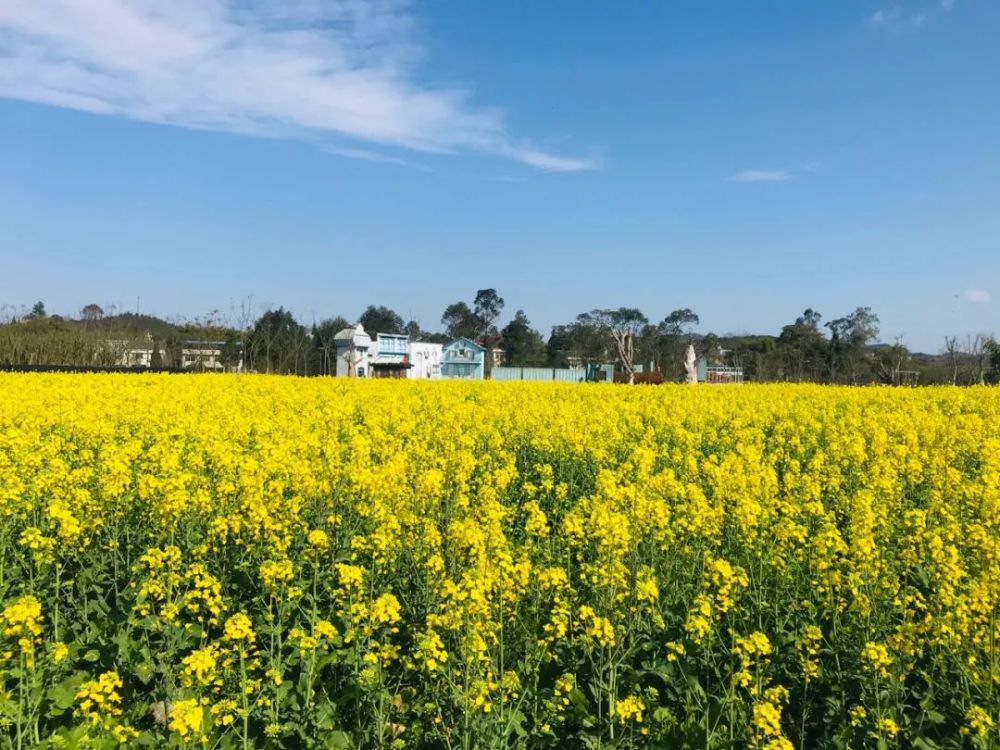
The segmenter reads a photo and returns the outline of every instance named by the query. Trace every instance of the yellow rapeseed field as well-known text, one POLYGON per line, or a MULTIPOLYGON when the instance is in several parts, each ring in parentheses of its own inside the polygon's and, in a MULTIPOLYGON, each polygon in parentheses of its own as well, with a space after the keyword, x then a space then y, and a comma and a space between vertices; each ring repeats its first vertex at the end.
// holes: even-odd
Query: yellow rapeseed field
POLYGON ((0 375, 0 739, 8 747, 539 748, 1000 748, 1000 389, 856 389, 798 385, 715 387, 369 381, 239 376, 6 375, 0 375))

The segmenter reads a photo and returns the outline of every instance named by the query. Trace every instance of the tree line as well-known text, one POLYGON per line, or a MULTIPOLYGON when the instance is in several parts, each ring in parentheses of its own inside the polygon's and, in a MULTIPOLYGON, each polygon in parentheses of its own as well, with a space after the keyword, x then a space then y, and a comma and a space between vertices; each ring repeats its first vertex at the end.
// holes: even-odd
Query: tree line
POLYGON ((494 288, 479 289, 470 302, 459 300, 444 307, 438 330, 426 330, 418 321, 405 319, 388 306, 370 304, 353 321, 339 315, 304 325, 284 306, 255 311, 249 299, 226 315, 216 311, 190 321, 167 321, 152 316, 104 310, 97 304, 86 305, 75 319, 48 314, 42 302, 21 310, 0 306, 0 364, 109 366, 121 363, 127 351, 145 347, 153 351, 152 368, 181 367, 183 349, 209 345, 221 350, 220 363, 232 370, 241 365, 250 371, 307 375, 330 375, 336 371, 335 334, 358 322, 370 333, 406 334, 412 340, 442 343, 462 336, 503 351, 503 363, 510 366, 571 367, 613 363, 622 379, 632 381, 639 372, 657 372, 666 381, 684 379, 684 353, 690 344, 708 364, 742 368, 747 380, 865 384, 980 384, 1000 381, 1000 344, 991 336, 947 337, 939 353, 914 355, 901 340, 879 342, 880 318, 867 306, 825 322, 819 312, 809 308, 775 334, 725 335, 698 331, 700 318, 691 308, 676 308, 657 321, 635 308, 593 309, 553 328, 547 338, 533 326, 526 312, 520 308, 501 326, 505 301, 494 288))

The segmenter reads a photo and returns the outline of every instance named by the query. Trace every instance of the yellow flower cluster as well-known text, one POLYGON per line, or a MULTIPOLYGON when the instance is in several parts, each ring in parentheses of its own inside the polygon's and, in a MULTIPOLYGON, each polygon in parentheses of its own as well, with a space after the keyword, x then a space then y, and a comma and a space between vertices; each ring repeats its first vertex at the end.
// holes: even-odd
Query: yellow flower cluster
POLYGON ((0 375, 0 724, 22 746, 109 746, 136 740, 144 746, 496 747, 500 746, 735 747, 953 746, 955 736, 982 747, 997 746, 1000 703, 1000 389, 863 389, 803 385, 629 388, 610 385, 369 381, 248 376, 0 375))

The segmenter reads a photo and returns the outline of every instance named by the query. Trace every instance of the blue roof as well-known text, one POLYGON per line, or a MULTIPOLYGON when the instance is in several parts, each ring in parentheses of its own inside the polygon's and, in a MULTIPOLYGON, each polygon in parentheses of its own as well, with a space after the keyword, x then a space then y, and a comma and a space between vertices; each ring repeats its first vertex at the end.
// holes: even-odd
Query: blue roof
POLYGON ((459 337, 444 345, 445 349, 453 348, 460 344, 464 344, 479 351, 485 352, 485 348, 476 342, 465 337, 459 337))

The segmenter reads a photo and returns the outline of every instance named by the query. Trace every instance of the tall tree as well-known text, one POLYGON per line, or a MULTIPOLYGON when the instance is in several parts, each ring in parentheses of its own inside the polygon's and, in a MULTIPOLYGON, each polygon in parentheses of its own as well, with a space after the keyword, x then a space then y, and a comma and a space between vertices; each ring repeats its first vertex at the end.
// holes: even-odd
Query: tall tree
POLYGON ((967 374, 964 382, 976 385, 983 385, 986 381, 986 373, 988 372, 991 355, 988 343, 989 338, 981 334, 968 334, 962 347, 963 359, 966 364, 967 374))
POLYGON ((479 323, 478 337, 480 342, 485 348, 484 367, 485 375, 488 379, 493 365, 492 351, 498 344, 498 335, 497 324, 505 303, 503 298, 498 295, 496 289, 490 288, 478 290, 474 302, 474 314, 479 323))
POLYGON ((593 326, 610 337, 619 363, 630 384, 634 383, 635 377, 634 356, 636 338, 648 323, 648 319, 639 309, 621 307, 617 309, 596 309, 578 316, 578 321, 593 326))
POLYGON ((500 297, 494 288, 478 290, 474 302, 474 313, 479 322, 480 335, 484 340, 497 336, 497 324, 505 303, 504 299, 500 297))
POLYGON ((822 318, 821 314, 811 308, 807 308, 801 316, 796 321, 796 325, 810 328, 815 331, 819 331, 819 323, 822 318))
POLYGON ((683 361, 685 349, 691 338, 694 327, 698 325, 700 321, 698 316, 689 308, 681 308, 673 311, 657 325, 659 366, 668 379, 672 380, 680 376, 683 369, 683 361))
POLYGON ((161 341, 155 337, 151 339, 151 346, 152 348, 150 362, 150 368, 156 370, 162 369, 164 365, 163 357, 161 349, 161 341))
POLYGON ((304 372, 306 363, 301 361, 303 350, 302 339, 306 338, 305 328, 294 318, 291 312, 279 307, 277 310, 268 310, 257 320, 249 337, 254 369, 281 373, 304 372))
POLYGON ((446 326, 446 334, 451 338, 463 337, 473 339, 478 338, 480 327, 479 319, 466 303, 461 301, 450 304, 445 310, 441 319, 441 323, 446 326))
POLYGON ((548 355, 547 360, 549 366, 554 367, 578 366, 606 362, 615 355, 610 354, 611 344, 607 335, 584 314, 569 324, 554 326, 546 346, 548 355))
POLYGON ((46 312, 44 303, 41 301, 39 301, 34 304, 28 316, 29 318, 38 319, 46 317, 46 312))
POLYGON ((956 385, 958 378, 959 369, 961 360, 961 353, 957 336, 945 336, 944 354, 948 369, 951 384, 956 385))
POLYGON ((831 332, 830 349, 831 379, 844 378, 853 383, 859 382, 866 360, 866 347, 879 336, 879 318, 869 307, 858 307, 849 315, 832 320, 825 325, 831 332))
POLYGON ((523 310, 518 310, 513 318, 502 330, 500 334, 500 346, 504 352, 505 363, 512 366, 536 366, 544 364, 546 357, 545 345, 541 335, 538 331, 532 328, 529 320, 523 310))
POLYGON ((991 336, 986 342, 984 347, 988 355, 989 369, 991 382, 997 382, 1000 377, 1000 342, 995 338, 991 336))
POLYGON ((242 346, 242 335, 239 331, 231 330, 225 334, 220 354, 220 362, 226 370, 233 371, 239 369, 241 361, 245 355, 242 346))
POLYGON ((821 315, 809 307, 794 323, 784 326, 777 340, 775 353, 777 360, 775 376, 781 380, 819 380, 826 359, 827 343, 818 326, 821 315))
POLYGON ((82 308, 81 313, 81 318, 86 321, 96 321, 101 320, 104 316, 104 310, 99 305, 91 303, 82 308))
POLYGON ((421 328, 419 324, 416 320, 411 320, 407 322, 403 328, 403 332, 408 336, 411 341, 420 341, 424 339, 425 333, 421 328))
POLYGON ((673 310, 658 326, 659 333, 664 336, 681 337, 691 336, 692 327, 699 325, 700 320, 698 315, 688 308, 673 310))
POLYGON ((359 318, 359 322, 373 338, 377 333, 392 334, 403 334, 404 322, 401 316, 386 306, 369 305, 359 318))

